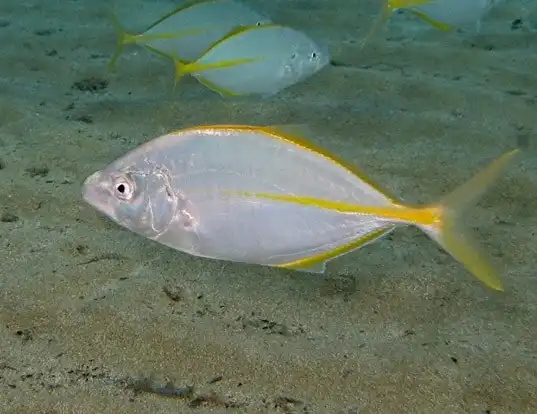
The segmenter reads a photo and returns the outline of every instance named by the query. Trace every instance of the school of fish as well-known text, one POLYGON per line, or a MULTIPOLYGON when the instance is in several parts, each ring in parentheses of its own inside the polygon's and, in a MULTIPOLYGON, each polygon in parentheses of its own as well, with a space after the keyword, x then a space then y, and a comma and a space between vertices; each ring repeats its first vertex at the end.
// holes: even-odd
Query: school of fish
MULTIPOLYGON (((233 0, 196 0, 185 4, 171 11, 149 25, 140 33, 128 33, 114 14, 110 17, 118 35, 118 46, 108 66, 112 69, 127 44, 135 44, 173 61, 176 73, 175 85, 185 74, 190 74, 202 84, 223 96, 229 97, 252 96, 269 97, 316 74, 331 63, 331 56, 326 44, 297 29, 275 23, 271 19, 239 1, 233 0)), ((393 12, 400 10, 408 11, 438 29, 447 31, 473 24, 478 32, 482 20, 490 10, 503 0, 382 0, 382 10, 365 37, 362 46, 366 45, 388 21, 393 12)))
POLYGON ((114 14, 111 18, 118 34, 118 47, 108 67, 113 68, 126 44, 136 44, 173 61, 176 71, 176 82, 186 74, 190 74, 202 84, 224 96, 236 97, 257 95, 263 97, 269 97, 312 76, 330 63, 330 55, 326 46, 300 31, 292 28, 274 23, 266 17, 242 3, 232 0, 206 0, 189 3, 178 8, 149 25, 145 31, 135 34, 128 34, 114 14))
MULTIPOLYGON (((516 149, 505 153, 436 203, 420 206, 403 203, 360 170, 310 142, 300 126, 215 125, 209 124, 187 128, 158 137, 134 149, 86 179, 82 190, 85 201, 118 224, 138 234, 182 252, 207 258, 256 264, 323 274, 328 262, 378 239, 400 226, 413 225, 418 227, 478 279, 493 290, 503 290, 498 272, 462 224, 464 211, 478 200, 520 150, 516 149)), ((330 53, 324 45, 298 29, 278 24, 236 0, 203 0, 182 6, 150 24, 145 31, 130 35, 112 15, 119 39, 118 48, 109 65, 114 66, 125 45, 136 44, 174 63, 177 81, 188 74, 196 78, 200 83, 224 96, 271 96, 312 76, 330 64, 330 53)), ((471 24, 479 26, 482 19, 500 0, 385 0, 380 15, 365 38, 364 44, 381 29, 395 10, 404 9, 436 28, 446 30, 471 24)))

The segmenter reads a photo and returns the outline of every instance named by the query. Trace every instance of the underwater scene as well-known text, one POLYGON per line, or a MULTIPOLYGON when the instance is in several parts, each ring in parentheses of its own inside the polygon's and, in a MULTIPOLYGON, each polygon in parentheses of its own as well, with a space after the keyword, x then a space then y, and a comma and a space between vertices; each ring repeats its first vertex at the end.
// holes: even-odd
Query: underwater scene
POLYGON ((23 0, 0 0, 0 413, 131 413, 472 414, 537 413, 537 110, 537 0, 23 0))

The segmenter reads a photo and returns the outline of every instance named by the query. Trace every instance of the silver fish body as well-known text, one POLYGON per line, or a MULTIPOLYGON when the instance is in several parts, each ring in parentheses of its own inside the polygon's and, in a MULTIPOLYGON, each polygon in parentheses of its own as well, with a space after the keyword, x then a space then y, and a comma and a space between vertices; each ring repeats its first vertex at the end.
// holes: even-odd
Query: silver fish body
POLYGON ((322 273, 328 261, 377 239, 400 225, 416 225, 486 285, 495 290, 503 289, 496 270, 476 244, 461 222, 462 213, 479 198, 520 151, 516 149, 504 154, 436 203, 420 206, 405 204, 390 195, 361 172, 321 149, 302 141, 299 135, 275 127, 232 126, 219 125, 192 128, 167 134, 140 146, 86 179, 83 188, 83 197, 90 204, 124 227, 167 246, 197 256, 280 267, 322 273))
MULTIPOLYGON (((88 178, 84 185, 84 197, 86 201, 126 228, 175 249, 198 256, 267 265, 285 265, 327 253, 361 239, 360 246, 381 236, 394 228, 394 224, 372 216, 345 213, 275 200, 256 200, 235 195, 241 192, 260 192, 289 195, 297 194, 351 203, 368 201, 376 205, 390 205, 390 199, 370 185, 366 184, 345 168, 316 153, 274 136, 264 130, 208 127, 171 133, 144 144, 88 178)), ((326 262, 322 260, 313 266, 308 266, 308 271, 323 272, 326 262)))
POLYGON ((429 2, 409 9, 415 11, 422 13, 435 21, 454 27, 462 27, 468 25, 476 25, 479 27, 481 19, 490 11, 495 4, 493 0, 433 0, 429 2))

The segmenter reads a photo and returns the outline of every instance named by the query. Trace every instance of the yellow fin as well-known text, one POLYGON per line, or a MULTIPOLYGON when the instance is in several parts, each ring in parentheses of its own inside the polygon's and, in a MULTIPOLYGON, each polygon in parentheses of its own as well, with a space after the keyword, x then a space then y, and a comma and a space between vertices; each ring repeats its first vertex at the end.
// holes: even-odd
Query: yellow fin
POLYGON ((131 34, 127 33, 115 14, 112 11, 108 10, 107 15, 115 29, 117 36, 117 47, 115 52, 108 64, 108 70, 111 71, 113 70, 116 62, 119 57, 122 53, 124 49, 125 44, 133 43, 136 35, 131 34))
POLYGON ((287 125, 279 125, 260 127, 254 127, 253 129, 258 130, 260 129, 272 136, 276 139, 288 142, 310 152, 320 156, 346 170, 351 174, 355 175, 357 178, 381 193, 396 204, 398 197, 389 190, 373 180, 356 166, 349 163, 345 160, 331 153, 324 148, 311 141, 308 137, 313 135, 310 131, 309 125, 305 124, 289 124, 287 125))
POLYGON ((450 25, 441 22, 432 18, 426 14, 420 11, 412 9, 410 9, 410 11, 424 21, 437 29, 444 31, 449 31, 454 29, 454 27, 450 25))
POLYGON ((466 208, 477 202, 487 189, 497 178, 507 165, 521 150, 515 149, 501 156, 441 200, 437 205, 440 215, 440 221, 432 225, 420 226, 430 237, 436 241, 452 256, 463 265, 478 279, 491 289, 499 291, 503 291, 502 283, 494 266, 487 260, 486 256, 466 232, 459 220, 466 208))
POLYGON ((208 88, 218 93, 223 96, 228 97, 236 98, 237 97, 244 96, 235 92, 221 87, 211 82, 206 79, 200 77, 198 80, 199 82, 208 88))
POLYGON ((150 25, 144 32, 145 32, 155 27, 164 21, 177 14, 202 3, 207 3, 215 0, 194 0, 192 1, 188 1, 181 5, 177 7, 173 10, 167 13, 150 25))
POLYGON ((396 227, 392 224, 386 224, 386 225, 370 232, 354 240, 347 244, 338 247, 332 250, 318 254, 314 256, 308 257, 276 266, 282 268, 299 270, 304 271, 308 271, 314 273, 320 273, 321 266, 324 273, 327 262, 337 257, 359 248, 379 238, 392 231, 396 227))

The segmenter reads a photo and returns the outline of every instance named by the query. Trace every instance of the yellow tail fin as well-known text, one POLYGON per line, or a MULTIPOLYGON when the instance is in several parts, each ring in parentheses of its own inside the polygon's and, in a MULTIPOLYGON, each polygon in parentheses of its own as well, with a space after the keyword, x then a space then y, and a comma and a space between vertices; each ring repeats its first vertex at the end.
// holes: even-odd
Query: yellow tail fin
POLYGON ((113 70, 116 62, 120 55, 122 54, 125 44, 131 43, 134 41, 135 35, 127 33, 115 14, 109 10, 107 14, 116 32, 117 36, 117 48, 115 52, 108 65, 108 70, 111 71, 113 70))
POLYGON ((186 74, 190 73, 189 66, 190 64, 183 61, 177 57, 172 57, 175 67, 175 75, 176 73, 174 84, 174 91, 179 82, 186 74))
POLYGON ((424 225, 417 225, 433 239, 439 243, 447 252, 463 265, 478 279, 490 288, 499 291, 504 291, 496 270, 487 260, 486 256, 472 239, 465 231, 459 220, 467 207, 477 202, 487 189, 497 178, 514 156, 521 151, 516 149, 501 156, 465 183, 446 196, 434 207, 439 213, 440 220, 434 224, 424 225))

